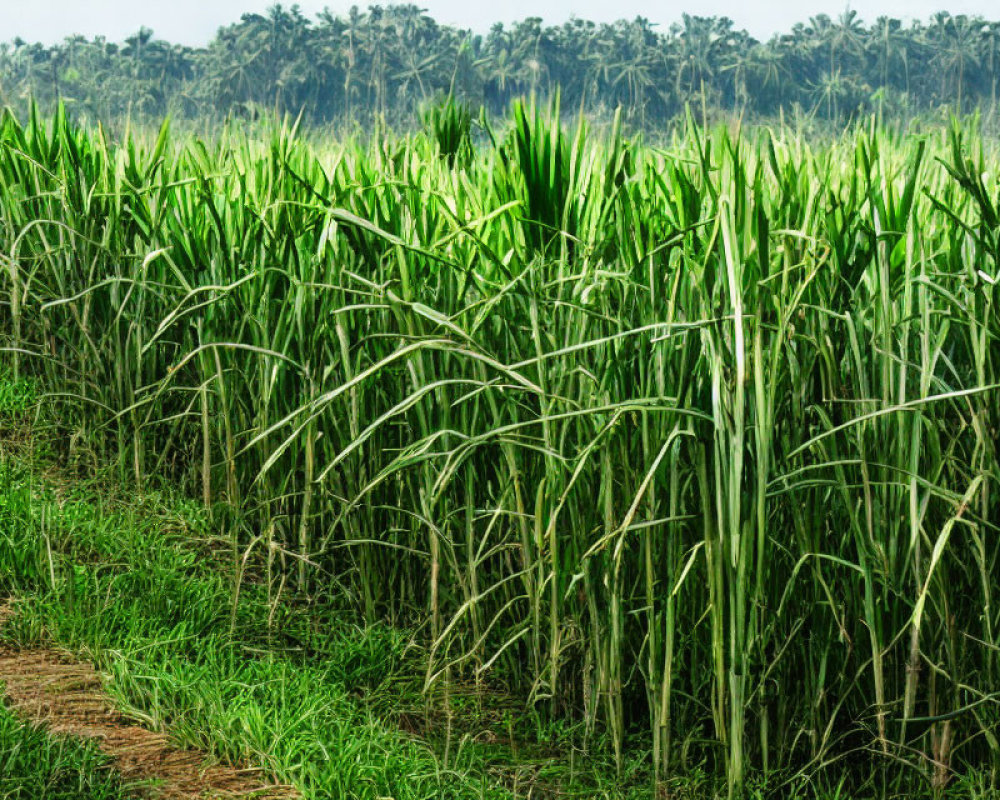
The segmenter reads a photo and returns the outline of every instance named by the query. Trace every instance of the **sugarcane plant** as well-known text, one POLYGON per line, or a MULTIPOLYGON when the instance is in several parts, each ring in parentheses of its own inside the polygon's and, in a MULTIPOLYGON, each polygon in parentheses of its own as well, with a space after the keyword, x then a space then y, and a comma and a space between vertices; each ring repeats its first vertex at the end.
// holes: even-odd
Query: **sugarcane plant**
POLYGON ((66 112, 0 120, 0 340, 5 364, 41 385, 68 444, 140 489, 170 483, 201 499, 231 543, 235 575, 252 558, 263 557, 270 600, 276 606, 296 596, 334 596, 366 619, 419 628, 431 695, 462 679, 505 683, 544 715, 579 722, 580 748, 610 748, 621 766, 637 749, 648 753, 651 779, 664 787, 686 770, 705 769, 733 799, 762 777, 779 790, 832 779, 855 791, 943 792, 959 773, 1000 769, 997 581, 1000 217, 996 154, 971 123, 903 135, 870 122, 816 141, 793 129, 707 130, 687 118, 657 147, 626 137, 619 118, 594 135, 583 118, 568 124, 558 107, 524 101, 473 139, 469 112, 455 105, 427 115, 423 133, 328 142, 287 122, 228 128, 209 138, 78 126, 66 112))

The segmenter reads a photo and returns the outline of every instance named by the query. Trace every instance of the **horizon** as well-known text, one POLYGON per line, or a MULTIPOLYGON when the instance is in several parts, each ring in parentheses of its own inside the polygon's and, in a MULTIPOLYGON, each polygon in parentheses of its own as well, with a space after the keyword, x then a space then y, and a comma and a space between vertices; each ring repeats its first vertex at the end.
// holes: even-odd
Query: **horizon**
MULTIPOLYGON (((86 3, 73 3, 66 0, 41 0, 9 10, 0 40, 8 43, 16 38, 49 46, 79 34, 90 40, 100 36, 120 43, 143 27, 151 29, 155 38, 196 48, 206 46, 222 27, 238 22, 244 13, 262 13, 275 4, 272 0, 226 0, 208 5, 198 0, 177 0, 170 9, 138 7, 120 0, 102 0, 86 3)), ((525 0, 516 0, 489 7, 497 12, 488 16, 479 9, 453 0, 434 0, 415 4, 438 23, 485 35, 496 22, 507 25, 538 15, 546 26, 557 26, 575 18, 601 23, 644 17, 660 30, 667 30, 687 12, 682 4, 660 5, 658 14, 651 14, 646 3, 635 0, 614 3, 614 14, 602 13, 609 7, 594 0, 563 0, 549 4, 550 13, 539 16, 537 5, 525 0)), ((823 13, 835 19, 844 11, 852 9, 852 4, 833 1, 813 3, 806 13, 797 13, 803 6, 790 0, 765 4, 739 4, 731 0, 709 0, 698 5, 697 17, 730 17, 736 29, 745 30, 756 39, 765 41, 823 13)), ((982 0, 960 0, 944 10, 936 0, 911 1, 881 0, 857 15, 868 26, 880 16, 896 17, 908 25, 916 21, 925 22, 942 9, 953 15, 985 16, 996 8, 982 0)), ((287 9, 296 4, 311 21, 326 7, 337 16, 346 15, 352 5, 310 1, 283 4, 287 9)))

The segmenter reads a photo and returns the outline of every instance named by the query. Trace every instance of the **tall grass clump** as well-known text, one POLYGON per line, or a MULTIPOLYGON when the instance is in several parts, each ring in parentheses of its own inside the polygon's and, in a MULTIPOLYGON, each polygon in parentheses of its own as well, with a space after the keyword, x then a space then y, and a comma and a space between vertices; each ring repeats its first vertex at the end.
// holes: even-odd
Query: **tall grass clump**
POLYGON ((691 123, 660 149, 625 140, 617 124, 599 138, 524 103, 489 144, 450 160, 440 134, 317 150, 288 125, 258 137, 228 131, 211 141, 130 132, 118 142, 65 117, 0 122, 0 340, 11 369, 47 393, 73 447, 90 447, 138 488, 164 479, 186 485, 227 529, 237 567, 250 551, 266 553, 270 598, 334 593, 366 619, 426 625, 428 689, 462 679, 504 682, 547 714, 579 723, 579 747, 648 752, 654 781, 704 769, 733 798, 761 779, 780 793, 827 780, 853 793, 941 793, 960 773, 994 774, 1000 769, 997 578, 1000 216, 996 157, 971 126, 908 136, 865 125, 818 143, 789 130, 706 131, 691 123))
POLYGON ((449 95, 437 102, 427 104, 421 111, 421 119, 425 134, 438 145, 440 155, 448 160, 451 165, 455 164, 456 160, 468 154, 471 143, 472 123, 472 112, 468 106, 455 99, 453 95, 449 95))

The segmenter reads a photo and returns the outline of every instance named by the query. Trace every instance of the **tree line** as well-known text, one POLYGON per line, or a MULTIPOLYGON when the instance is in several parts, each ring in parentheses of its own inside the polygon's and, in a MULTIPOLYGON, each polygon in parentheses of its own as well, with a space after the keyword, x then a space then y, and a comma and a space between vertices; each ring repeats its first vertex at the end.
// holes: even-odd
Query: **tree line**
POLYGON ((860 113, 917 114, 943 108, 959 111, 995 109, 1000 62, 1000 22, 940 12, 928 21, 909 24, 884 16, 867 25, 850 9, 835 19, 821 14, 761 43, 725 17, 685 16, 665 30, 640 17, 608 24, 575 19, 553 27, 535 16, 508 26, 496 23, 486 35, 440 24, 416 5, 354 7, 341 17, 328 10, 311 19, 296 6, 274 5, 264 14, 244 14, 239 22, 221 28, 206 47, 190 47, 158 39, 145 27, 121 43, 75 36, 52 46, 17 39, 0 45, 0 103, 24 111, 32 98, 44 107, 61 100, 76 114, 100 119, 172 116, 197 119, 271 112, 300 114, 315 122, 379 117, 397 123, 409 121, 423 104, 448 93, 473 106, 500 113, 514 97, 560 91, 564 108, 599 113, 620 107, 632 124, 647 125, 671 119, 690 102, 723 111, 764 117, 794 110, 837 122, 860 113))

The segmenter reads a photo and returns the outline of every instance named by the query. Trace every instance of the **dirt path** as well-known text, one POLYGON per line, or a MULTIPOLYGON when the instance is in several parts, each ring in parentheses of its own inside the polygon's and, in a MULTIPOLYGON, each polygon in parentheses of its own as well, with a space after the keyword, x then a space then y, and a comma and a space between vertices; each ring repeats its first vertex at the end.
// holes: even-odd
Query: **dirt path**
MULTIPOLYGON (((95 739, 103 752, 112 757, 119 772, 129 781, 156 781, 147 795, 164 800, 189 800, 215 798, 254 798, 260 800, 293 800, 300 795, 290 787, 266 785, 255 776, 256 770, 242 770, 221 766, 204 766, 207 754, 194 750, 182 750, 171 744, 166 735, 153 732, 127 721, 113 707, 91 665, 71 660, 52 650, 11 651, 0 648, 0 682, 8 707, 29 721, 44 725, 54 733, 95 739)), ((0 606, 0 626, 14 614, 8 603, 0 606)))

